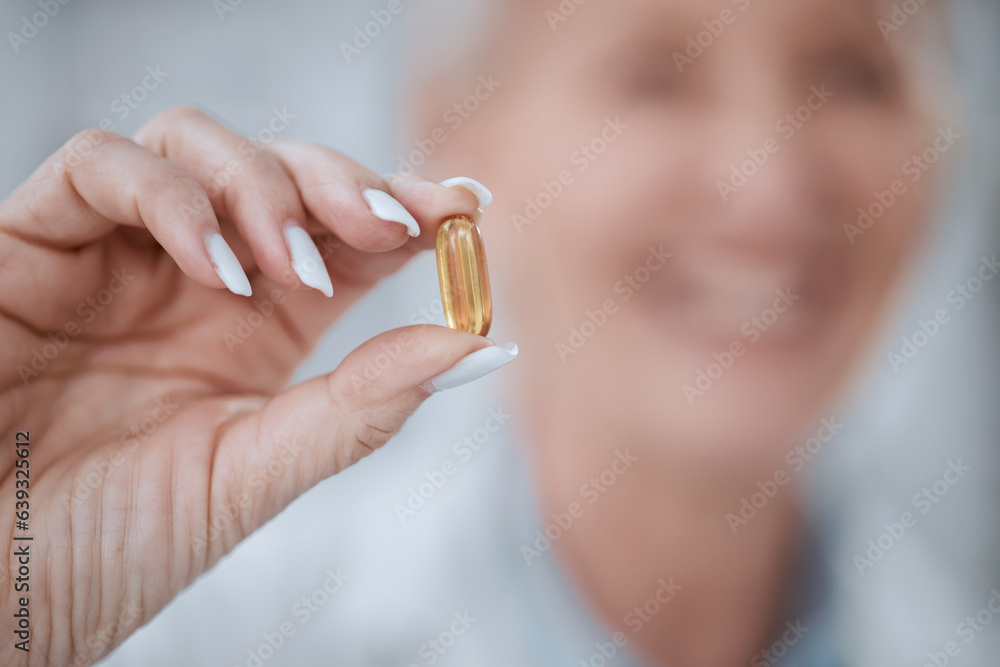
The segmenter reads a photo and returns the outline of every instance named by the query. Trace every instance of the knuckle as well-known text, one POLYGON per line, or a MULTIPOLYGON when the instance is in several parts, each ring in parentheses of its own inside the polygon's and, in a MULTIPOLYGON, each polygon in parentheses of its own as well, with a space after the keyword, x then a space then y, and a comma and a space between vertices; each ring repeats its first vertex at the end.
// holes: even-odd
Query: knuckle
POLYGON ((354 462, 372 453, 387 443, 400 429, 400 425, 387 423, 387 420, 372 413, 368 413, 360 417, 354 432, 355 447, 352 458, 354 462))
POLYGON ((245 154, 239 151, 242 145, 235 147, 236 153, 233 157, 241 172, 234 176, 234 182, 238 181, 240 176, 244 177, 242 182, 252 182, 260 180, 266 182, 272 187, 278 188, 283 186, 285 196, 291 199, 293 190, 293 183, 274 154, 266 150, 255 151, 245 154))
POLYGON ((85 142, 89 142, 98 145, 108 141, 121 140, 126 138, 112 131, 96 127, 91 127, 78 132, 66 143, 72 145, 85 142))
POLYGON ((98 155, 106 150, 111 145, 122 142, 131 142, 127 138, 110 131, 99 128, 90 128, 79 132, 74 135, 45 163, 45 167, 40 171, 37 177, 42 182, 56 181, 61 182, 72 182, 74 171, 98 159, 98 155))
POLYGON ((348 174, 357 173, 362 181, 381 187, 385 185, 381 177, 373 171, 366 169, 350 158, 332 148, 317 143, 301 141, 278 136, 266 149, 280 158, 280 160, 305 172, 316 172, 316 182, 328 182, 340 178, 347 178, 348 174))
POLYGON ((278 155, 285 152, 292 152, 299 149, 298 144, 302 142, 299 142, 279 135, 272 138, 268 143, 264 152, 269 152, 278 155))
POLYGON ((128 139, 111 131, 99 128, 88 128, 73 135, 63 146, 57 155, 59 162, 69 167, 74 167, 91 157, 91 155, 101 147, 122 141, 129 141, 128 139))
POLYGON ((301 158, 306 158, 313 161, 322 160, 338 159, 343 157, 333 149, 320 144, 292 139, 282 136, 276 136, 273 141, 269 144, 268 148, 276 152, 280 152, 290 157, 301 158))
POLYGON ((183 128, 200 121, 212 118, 202 110, 187 106, 175 106, 166 109, 153 116, 136 134, 138 142, 149 147, 163 155, 168 135, 178 128, 183 128))
POLYGON ((156 115, 150 122, 153 123, 164 123, 168 125, 175 123, 186 123, 210 119, 210 116, 202 110, 189 106, 179 105, 168 108, 156 115))
POLYGON ((179 205, 179 209, 189 223, 194 223, 209 216, 213 210, 206 191, 198 181, 188 176, 178 176, 174 174, 163 174, 158 177, 150 178, 143 186, 143 193, 146 197, 155 201, 175 203, 179 205))

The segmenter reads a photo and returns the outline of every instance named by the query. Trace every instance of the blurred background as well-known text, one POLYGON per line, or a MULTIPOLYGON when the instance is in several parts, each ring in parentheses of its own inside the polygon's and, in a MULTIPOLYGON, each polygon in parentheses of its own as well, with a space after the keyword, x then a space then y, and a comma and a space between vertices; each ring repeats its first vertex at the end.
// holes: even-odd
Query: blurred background
MULTIPOLYGON (((818 553, 832 595, 820 641, 834 643, 848 665, 921 665, 956 635, 956 625, 983 608, 1000 585, 1000 353, 1000 281, 993 281, 909 364, 896 373, 882 360, 931 313, 945 305, 946 295, 999 249, 1000 171, 1000 6, 993 0, 958 0, 948 3, 965 135, 958 166, 942 201, 926 257, 910 280, 906 301, 841 419, 845 427, 811 465, 807 517, 819 538, 818 553), (908 508, 912 497, 958 459, 971 469, 878 565, 859 577, 854 559, 908 508)), ((507 578, 501 573, 523 569, 519 551, 506 546, 510 534, 526 543, 536 528, 529 485, 510 441, 519 429, 516 419, 492 436, 415 515, 402 522, 396 506, 453 454, 453 445, 480 428, 489 415, 482 406, 503 410, 501 377, 437 397, 419 411, 393 445, 314 489, 240 546, 107 660, 111 665, 250 665, 263 636, 287 620, 302 620, 291 611, 340 567, 351 579, 262 665, 431 665, 420 649, 452 621, 474 597, 476 625, 440 659, 447 665, 575 664, 585 656, 551 647, 584 645, 601 634, 575 605, 566 610, 567 585, 547 558, 523 576, 507 578), (513 469, 516 484, 492 488, 493 502, 484 504, 482 490, 496 484, 496 469, 513 469), (446 586, 426 571, 445 566, 453 575, 446 586)), ((127 136, 164 108, 180 104, 203 107, 244 135, 258 136, 278 111, 291 119, 283 135, 334 147, 379 172, 394 171, 411 147, 402 114, 408 47, 419 3, 403 0, 404 11, 348 63, 341 47, 384 1, 245 0, 101 1, 72 0, 24 43, 7 37, 0 51, 0 195, 7 195, 75 132, 101 124, 127 136)), ((382 285, 330 332, 297 379, 328 372, 354 347, 379 332, 419 321, 442 322, 433 256, 424 255, 382 285)), ((1000 616, 948 663, 967 666, 1000 664, 1000 616)), ((0 29, 17 33, 40 6, 28 0, 7 0, 0 8, 0 29)), ((436 16, 450 15, 459 34, 475 3, 437 2, 436 16)), ((498 313, 492 338, 506 340, 504 318, 498 313)), ((489 211, 482 229, 489 240, 489 211)))

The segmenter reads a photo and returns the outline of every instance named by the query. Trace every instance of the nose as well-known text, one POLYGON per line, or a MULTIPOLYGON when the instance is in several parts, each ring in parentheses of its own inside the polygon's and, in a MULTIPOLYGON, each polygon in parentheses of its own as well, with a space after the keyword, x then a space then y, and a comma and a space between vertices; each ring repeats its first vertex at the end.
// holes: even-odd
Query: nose
POLYGON ((766 250, 781 250, 819 232, 823 218, 821 181, 819 176, 823 171, 823 157, 810 137, 808 121, 802 122, 794 113, 801 103, 776 84, 761 77, 731 86, 716 101, 708 124, 709 136, 705 144, 703 181, 712 184, 710 196, 716 201, 716 215, 710 217, 718 235, 766 250))

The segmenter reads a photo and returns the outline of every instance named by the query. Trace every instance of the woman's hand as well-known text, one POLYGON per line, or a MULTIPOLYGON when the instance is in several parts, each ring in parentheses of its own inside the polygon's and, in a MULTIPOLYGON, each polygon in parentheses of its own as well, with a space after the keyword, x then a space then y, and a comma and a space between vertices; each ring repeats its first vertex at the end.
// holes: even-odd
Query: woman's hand
POLYGON ((263 149, 193 109, 164 111, 131 140, 95 129, 76 136, 0 206, 0 421, 4 440, 0 456, 0 525, 8 579, 3 584, 2 664, 87 664, 107 653, 238 543, 303 492, 383 445, 430 393, 420 385, 489 342, 483 338, 427 325, 387 332, 361 346, 330 374, 284 390, 292 372, 341 313, 418 251, 433 247, 435 227, 449 214, 478 215, 473 192, 414 179, 389 183, 333 150, 280 140, 263 149), (376 217, 363 194, 365 187, 391 194, 411 213, 422 234, 412 239, 405 224, 376 217), (20 598, 29 598, 31 654, 13 648, 20 598), (29 589, 13 590, 20 564, 14 550, 29 550, 29 589), (28 484, 14 444, 17 431, 29 432, 28 484), (27 489, 28 530, 15 526, 15 493, 27 489), (103 629, 119 620, 127 609, 132 617, 110 643, 103 629))

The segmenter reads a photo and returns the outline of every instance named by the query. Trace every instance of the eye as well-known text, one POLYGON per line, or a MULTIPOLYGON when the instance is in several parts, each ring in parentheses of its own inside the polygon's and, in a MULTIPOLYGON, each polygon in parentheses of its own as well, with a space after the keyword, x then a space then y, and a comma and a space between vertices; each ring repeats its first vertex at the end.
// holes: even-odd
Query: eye
POLYGON ((604 74, 616 94, 630 103, 642 103, 659 101, 676 93, 684 82, 684 78, 687 73, 686 64, 683 75, 672 57, 673 50, 669 46, 658 41, 643 41, 629 45, 606 58, 604 74))
POLYGON ((628 62, 620 71, 619 86, 628 98, 637 101, 652 101, 676 93, 680 88, 683 76, 669 56, 664 54, 656 57, 648 56, 628 62))
POLYGON ((858 53, 837 53, 821 57, 813 66, 811 80, 825 84, 842 99, 851 99, 865 101, 880 101, 890 99, 895 92, 898 78, 894 68, 889 64, 880 61, 873 57, 858 53))

